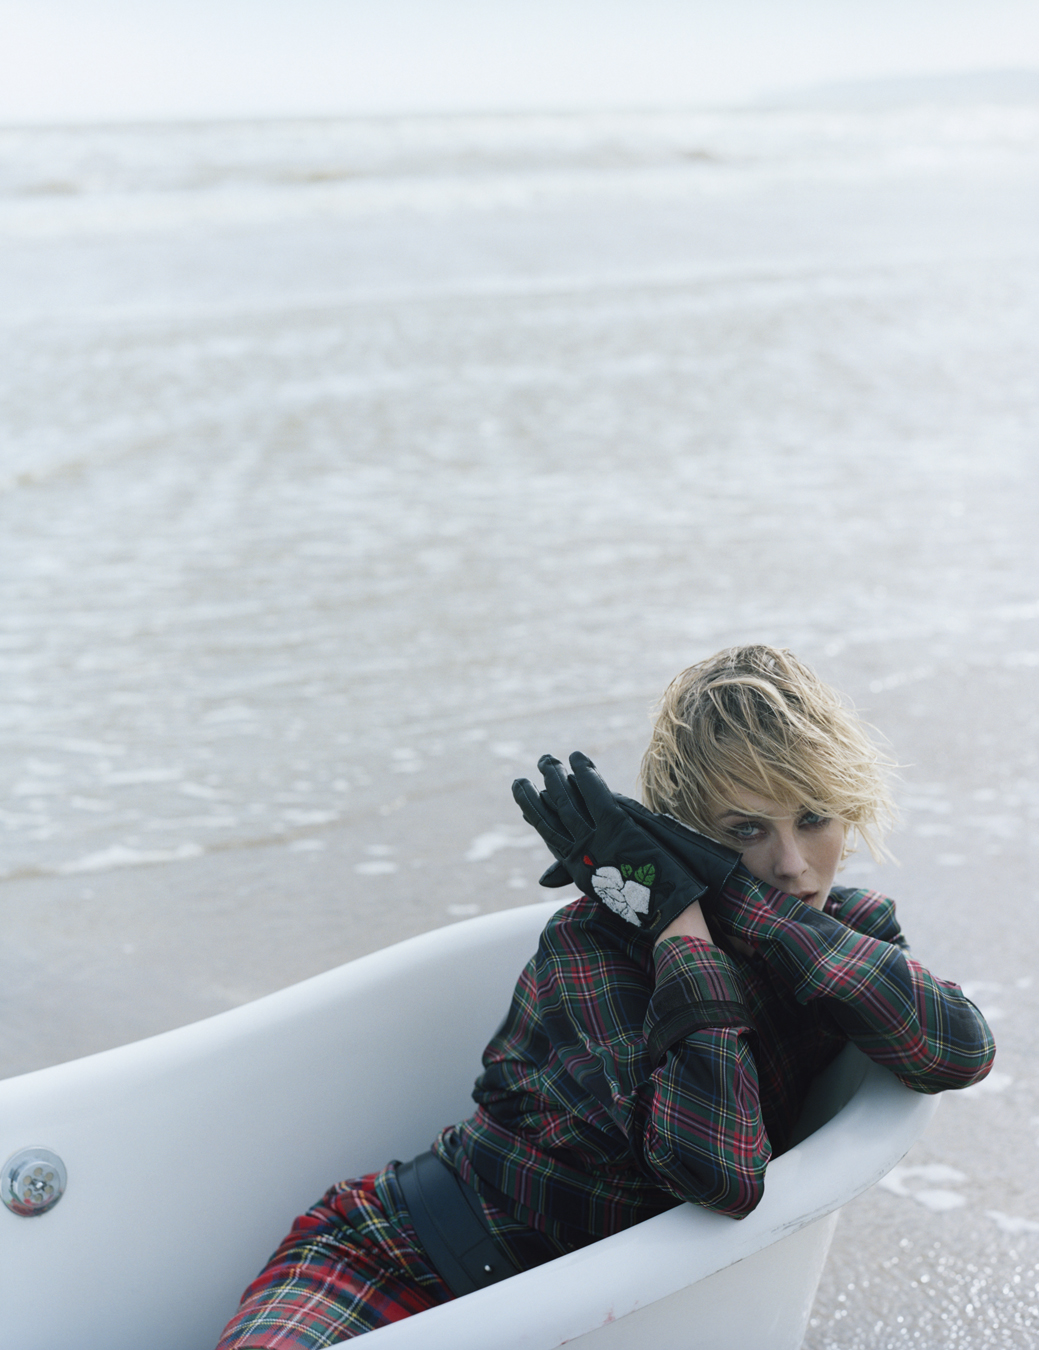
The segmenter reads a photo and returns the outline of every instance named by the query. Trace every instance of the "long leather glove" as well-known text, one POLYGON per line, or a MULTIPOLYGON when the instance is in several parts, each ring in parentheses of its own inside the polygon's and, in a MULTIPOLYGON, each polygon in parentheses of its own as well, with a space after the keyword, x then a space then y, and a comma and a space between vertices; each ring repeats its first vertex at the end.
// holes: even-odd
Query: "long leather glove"
POLYGON ((588 757, 577 751, 569 757, 573 775, 567 776, 560 761, 547 754, 537 762, 545 781, 545 790, 539 794, 529 780, 519 778, 513 785, 513 794, 526 820, 536 829, 559 862, 542 877, 542 884, 556 886, 572 881, 587 895, 596 895, 612 912, 655 937, 682 911, 711 889, 720 889, 739 861, 739 855, 670 818, 658 816, 632 800, 612 794, 588 757))

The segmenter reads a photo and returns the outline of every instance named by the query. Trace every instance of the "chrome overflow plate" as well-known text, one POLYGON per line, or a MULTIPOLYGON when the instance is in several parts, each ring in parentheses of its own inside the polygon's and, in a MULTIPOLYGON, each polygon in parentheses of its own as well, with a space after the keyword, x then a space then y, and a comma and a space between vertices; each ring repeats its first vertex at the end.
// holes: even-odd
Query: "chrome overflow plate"
POLYGON ((66 1169, 60 1157, 51 1151, 40 1147, 31 1147, 19 1151, 8 1159, 0 1176, 0 1197, 7 1208, 18 1216, 29 1217, 43 1214, 55 1206, 63 1195, 67 1180, 66 1169))

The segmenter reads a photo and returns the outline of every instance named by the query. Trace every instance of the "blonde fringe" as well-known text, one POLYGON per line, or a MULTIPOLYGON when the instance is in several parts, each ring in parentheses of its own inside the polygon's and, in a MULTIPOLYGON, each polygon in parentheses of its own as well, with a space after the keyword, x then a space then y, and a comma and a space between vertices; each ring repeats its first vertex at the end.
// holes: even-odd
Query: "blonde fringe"
POLYGON ((876 860, 890 856, 882 841, 894 820, 895 810, 886 779, 895 764, 867 736, 864 723, 843 704, 838 694, 787 651, 760 644, 730 648, 683 671, 664 691, 641 769, 643 800, 650 809, 667 812, 710 836, 717 836, 717 816, 743 807, 746 792, 775 801, 790 811, 807 810, 841 820, 848 830, 845 857, 860 837, 876 860))

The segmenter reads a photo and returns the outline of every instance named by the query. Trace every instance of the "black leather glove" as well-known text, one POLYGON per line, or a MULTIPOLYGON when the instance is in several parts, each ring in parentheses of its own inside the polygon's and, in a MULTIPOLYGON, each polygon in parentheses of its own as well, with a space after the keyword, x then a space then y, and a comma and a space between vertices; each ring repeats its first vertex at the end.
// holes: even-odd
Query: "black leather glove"
POLYGON ((539 794, 527 779, 515 780, 512 792, 526 820, 537 830, 559 862, 544 875, 542 884, 557 886, 573 881, 585 894, 597 896, 606 906, 633 925, 655 936, 710 887, 720 887, 739 861, 739 855, 696 833, 673 818, 658 816, 631 799, 613 795, 586 755, 576 751, 569 759, 573 773, 567 777, 559 760, 547 754, 537 764, 545 779, 545 790, 539 794))

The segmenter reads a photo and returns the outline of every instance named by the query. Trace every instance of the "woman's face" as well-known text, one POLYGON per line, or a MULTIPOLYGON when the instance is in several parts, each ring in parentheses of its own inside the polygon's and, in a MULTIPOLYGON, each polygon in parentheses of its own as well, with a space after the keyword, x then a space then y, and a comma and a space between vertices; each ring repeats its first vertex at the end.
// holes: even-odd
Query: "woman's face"
POLYGON ((818 909, 822 909, 832 887, 844 848, 846 829, 842 822, 832 817, 822 817, 805 810, 793 814, 778 802, 744 792, 736 801, 741 810, 724 812, 715 819, 718 837, 741 852, 744 864, 755 878, 818 909))

